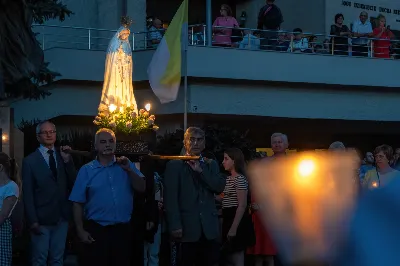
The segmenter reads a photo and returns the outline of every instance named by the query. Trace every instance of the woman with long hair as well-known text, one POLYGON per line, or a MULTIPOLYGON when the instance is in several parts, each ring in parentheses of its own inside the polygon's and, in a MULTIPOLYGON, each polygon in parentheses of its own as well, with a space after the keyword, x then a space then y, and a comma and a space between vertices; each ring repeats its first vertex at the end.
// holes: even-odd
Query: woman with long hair
POLYGON ((222 201, 222 208, 223 222, 222 226, 223 249, 226 255, 225 261, 227 265, 240 266, 244 266, 245 250, 254 244, 255 238, 250 215, 248 211, 248 206, 249 188, 247 179, 245 175, 245 163, 244 156, 241 150, 236 148, 227 149, 224 154, 223 167, 230 174, 227 178, 222 201))
POLYGON ((12 266, 12 239, 13 235, 12 226, 10 219, 12 212, 18 201, 20 193, 21 183, 20 178, 17 172, 17 168, 14 159, 10 159, 8 155, 0 151, 0 266, 12 266))

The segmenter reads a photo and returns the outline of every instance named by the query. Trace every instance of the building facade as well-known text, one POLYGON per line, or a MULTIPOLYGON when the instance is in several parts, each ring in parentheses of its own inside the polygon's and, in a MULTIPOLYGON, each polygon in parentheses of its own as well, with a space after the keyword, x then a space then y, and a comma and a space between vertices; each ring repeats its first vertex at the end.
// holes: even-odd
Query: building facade
MULTIPOLYGON (((397 77, 400 61, 300 53, 289 53, 236 49, 227 49, 197 45, 189 46, 187 68, 188 78, 187 105, 190 125, 211 122, 242 121, 231 124, 248 124, 257 131, 260 125, 268 132, 287 131, 305 135, 323 135, 326 129, 333 130, 336 135, 362 132, 370 134, 382 134, 389 129, 393 132, 399 131, 396 126, 400 119, 400 113, 395 111, 400 104, 400 81, 397 77), (287 119, 292 120, 293 127, 288 127, 287 119), (309 121, 325 121, 316 124, 309 121), (388 123, 384 127, 376 123, 388 123), (379 121, 371 125, 368 121, 379 121)), ((104 70, 105 50, 110 39, 118 27, 120 12, 115 11, 109 12, 112 8, 103 0, 84 3, 96 6, 99 13, 95 15, 84 15, 88 7, 81 7, 74 1, 67 3, 77 17, 54 27, 45 26, 36 28, 40 33, 38 39, 44 47, 46 61, 50 62, 50 68, 62 74, 59 80, 51 86, 51 96, 39 101, 22 100, 14 103, 16 125, 22 120, 48 119, 60 116, 80 116, 95 117, 100 99, 104 70)), ((159 117, 157 122, 164 130, 171 131, 183 125, 184 95, 181 89, 176 101, 162 106, 151 90, 148 82, 147 68, 155 50, 145 49, 146 35, 140 28, 145 28, 146 3, 136 0, 128 3, 127 12, 135 21, 132 41, 134 69, 134 91, 139 107, 151 102, 153 112, 159 117)), ((330 16, 341 12, 356 19, 359 11, 336 0, 313 0, 302 10, 299 1, 277 1, 285 17, 284 28, 301 27, 312 32, 324 32, 330 16)), ((236 5, 236 15, 245 10, 247 14, 254 13, 262 6, 263 0, 255 0, 236 5)), ((254 27, 254 20, 248 18, 246 27, 254 27)))

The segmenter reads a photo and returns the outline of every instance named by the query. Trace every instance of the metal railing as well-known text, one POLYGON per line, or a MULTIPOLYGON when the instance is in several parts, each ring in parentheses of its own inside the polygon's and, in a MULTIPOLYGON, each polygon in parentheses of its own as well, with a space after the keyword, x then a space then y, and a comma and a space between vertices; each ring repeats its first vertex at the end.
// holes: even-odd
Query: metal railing
MULTIPOLYGON (((396 59, 400 58, 400 40, 394 40, 371 38, 364 38, 344 37, 331 35, 283 31, 281 30, 277 31, 259 30, 246 28, 213 27, 211 45, 218 47, 255 50, 330 55, 388 58, 396 59)), ((37 38, 41 44, 43 49, 58 48, 85 49, 90 50, 106 50, 110 41, 116 32, 116 30, 50 25, 33 25, 34 32, 38 33, 37 38)), ((155 49, 163 35, 163 30, 152 30, 154 31, 137 32, 133 32, 129 38, 133 51, 142 50, 155 49)), ((198 46, 204 46, 208 45, 206 27, 204 24, 189 25, 188 38, 189 45, 198 46)))

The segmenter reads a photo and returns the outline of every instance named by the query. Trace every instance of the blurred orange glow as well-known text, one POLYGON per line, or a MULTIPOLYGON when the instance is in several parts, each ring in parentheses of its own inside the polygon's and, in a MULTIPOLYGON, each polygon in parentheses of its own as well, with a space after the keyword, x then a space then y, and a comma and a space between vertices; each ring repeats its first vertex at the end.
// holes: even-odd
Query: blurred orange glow
POLYGON ((355 169, 358 169, 357 160, 354 159, 355 154, 351 152, 339 152, 319 151, 293 154, 278 158, 269 158, 253 162, 249 165, 248 172, 251 187, 255 202, 261 204, 263 207, 260 213, 262 219, 284 259, 285 263, 290 264, 311 259, 326 259, 335 248, 335 244, 345 232, 344 227, 355 202, 354 185, 355 169))

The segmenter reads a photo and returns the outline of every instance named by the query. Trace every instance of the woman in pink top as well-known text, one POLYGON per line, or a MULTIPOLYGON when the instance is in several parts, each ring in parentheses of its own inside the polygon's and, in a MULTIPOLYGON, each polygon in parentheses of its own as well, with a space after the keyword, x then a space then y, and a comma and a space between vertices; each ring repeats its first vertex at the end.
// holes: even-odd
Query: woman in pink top
POLYGON ((213 45, 218 46, 231 47, 232 43, 231 40, 232 32, 232 28, 235 27, 239 27, 237 20, 233 17, 232 16, 232 11, 231 9, 228 5, 224 4, 221 7, 220 12, 221 16, 216 18, 216 19, 213 25, 214 39, 213 45))

